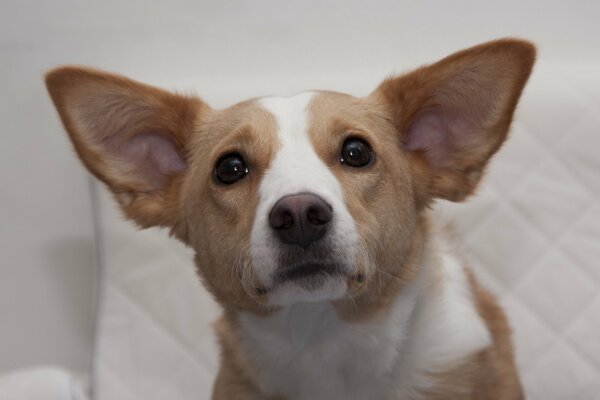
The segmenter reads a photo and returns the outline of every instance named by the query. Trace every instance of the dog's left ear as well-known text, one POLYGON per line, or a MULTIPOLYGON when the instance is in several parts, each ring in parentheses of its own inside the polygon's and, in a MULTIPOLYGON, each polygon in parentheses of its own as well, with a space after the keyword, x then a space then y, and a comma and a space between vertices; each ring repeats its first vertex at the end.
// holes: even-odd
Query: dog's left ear
POLYGON ((535 57, 535 47, 529 42, 511 39, 505 39, 486 43, 458 52, 434 64, 423 67, 405 75, 385 80, 371 95, 377 102, 382 102, 388 110, 398 133, 403 148, 425 161, 429 183, 429 195, 454 201, 462 201, 473 192, 488 161, 505 140, 518 99, 531 72, 535 57))

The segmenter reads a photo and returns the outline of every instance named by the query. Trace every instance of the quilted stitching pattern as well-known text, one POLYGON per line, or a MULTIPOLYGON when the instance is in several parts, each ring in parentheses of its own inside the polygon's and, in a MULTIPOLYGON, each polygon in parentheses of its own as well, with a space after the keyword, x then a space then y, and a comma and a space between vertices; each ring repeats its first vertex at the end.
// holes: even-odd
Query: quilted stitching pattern
MULTIPOLYGON (((600 79, 591 77, 558 76, 550 71, 537 71, 524 97, 509 142, 494 160, 489 173, 477 196, 465 205, 440 203, 438 209, 443 216, 452 219, 463 236, 473 266, 482 283, 495 293, 507 312, 514 328, 518 364, 529 399, 600 399, 600 260, 600 157, 597 150, 600 145, 600 79)), ((96 399, 208 399, 217 363, 216 346, 209 325, 218 313, 215 305, 198 283, 193 271, 190 252, 158 230, 139 232, 119 218, 110 201, 104 193, 101 202, 104 276, 95 370, 96 399)))

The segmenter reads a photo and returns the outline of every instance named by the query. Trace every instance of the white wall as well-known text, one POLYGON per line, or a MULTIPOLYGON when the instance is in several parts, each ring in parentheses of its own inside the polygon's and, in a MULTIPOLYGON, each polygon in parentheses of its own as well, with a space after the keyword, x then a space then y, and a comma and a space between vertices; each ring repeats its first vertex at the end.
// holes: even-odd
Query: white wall
POLYGON ((503 36, 518 36, 534 40, 540 47, 540 63, 562 64, 567 69, 586 60, 600 62, 600 1, 511 1, 495 2, 469 1, 296 1, 173 1, 169 2, 56 0, 50 1, 0 1, 0 225, 0 370, 43 362, 55 362, 77 370, 88 369, 93 338, 94 258, 94 229, 87 177, 74 157, 42 85, 42 74, 49 68, 62 63, 80 63, 117 71, 144 81, 182 90, 193 88, 212 105, 223 106, 250 96, 290 93, 309 88, 325 88, 365 95, 385 75, 430 61, 468 45, 503 36))

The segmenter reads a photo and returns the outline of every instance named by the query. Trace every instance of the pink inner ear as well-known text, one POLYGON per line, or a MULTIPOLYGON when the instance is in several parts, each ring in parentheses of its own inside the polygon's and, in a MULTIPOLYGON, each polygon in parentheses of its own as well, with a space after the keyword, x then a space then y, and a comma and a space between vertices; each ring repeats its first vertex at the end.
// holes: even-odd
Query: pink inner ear
POLYGON ((138 177, 158 188, 163 186, 167 177, 174 174, 182 171, 186 168, 186 164, 181 152, 175 143, 167 136, 163 134, 154 132, 138 134, 131 138, 119 143, 110 143, 120 160, 125 161, 135 172, 138 177))
POLYGON ((452 133, 442 116, 440 110, 434 109, 419 113, 409 128, 403 141, 405 148, 412 151, 416 150, 420 150, 424 151, 429 162, 434 166, 439 166, 443 165, 450 155, 449 153, 452 149, 452 133))

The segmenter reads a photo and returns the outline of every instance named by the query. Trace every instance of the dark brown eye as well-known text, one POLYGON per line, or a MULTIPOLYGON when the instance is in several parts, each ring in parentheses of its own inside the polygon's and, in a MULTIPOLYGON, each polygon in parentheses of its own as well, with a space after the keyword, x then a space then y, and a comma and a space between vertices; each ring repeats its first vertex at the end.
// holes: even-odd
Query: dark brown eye
POLYGON ((234 183, 241 179, 248 174, 248 167, 240 154, 227 154, 218 161, 215 167, 215 178, 221 183, 229 185, 234 183))
POLYGON ((357 138, 348 138, 343 144, 341 152, 341 162, 342 164, 357 168, 369 165, 374 160, 374 155, 371 148, 364 140, 357 138))

